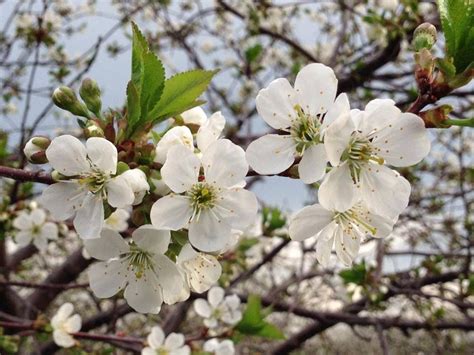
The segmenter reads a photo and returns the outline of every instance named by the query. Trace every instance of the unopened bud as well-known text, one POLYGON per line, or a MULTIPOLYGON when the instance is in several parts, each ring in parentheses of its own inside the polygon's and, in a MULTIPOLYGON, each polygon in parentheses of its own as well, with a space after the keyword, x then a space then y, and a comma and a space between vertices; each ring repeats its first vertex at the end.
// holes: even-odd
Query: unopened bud
POLYGON ((101 93, 100 89, 95 81, 89 78, 85 78, 82 82, 79 92, 81 98, 82 98, 89 110, 98 116, 100 116, 101 106, 102 105, 101 100, 101 93))
POLYGON ((87 107, 83 103, 78 100, 76 95, 72 89, 68 87, 64 86, 60 86, 60 87, 54 90, 52 97, 54 104, 60 108, 70 112, 75 115, 84 117, 89 118, 89 113, 87 107))
POLYGON ((104 138, 104 133, 103 129, 94 121, 92 120, 91 119, 84 130, 84 133, 87 139, 88 138, 93 137, 97 137, 104 138))
POLYGON ((48 162, 45 152, 46 148, 48 147, 51 142, 48 138, 44 137, 32 137, 26 144, 23 151, 27 159, 30 163, 37 164, 44 164, 48 162))
POLYGON ((419 52, 422 48, 431 49, 436 42, 437 38, 437 31, 435 26, 429 23, 424 23, 415 28, 414 35, 412 43, 415 50, 419 52))

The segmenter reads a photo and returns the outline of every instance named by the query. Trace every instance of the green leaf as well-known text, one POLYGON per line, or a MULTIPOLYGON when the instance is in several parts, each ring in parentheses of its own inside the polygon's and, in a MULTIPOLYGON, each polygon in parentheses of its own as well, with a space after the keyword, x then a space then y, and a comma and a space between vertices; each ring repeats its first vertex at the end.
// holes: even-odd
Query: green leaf
POLYGON ((261 309, 261 301, 259 296, 255 295, 249 295, 246 308, 243 314, 241 321, 236 325, 235 329, 239 331, 240 333, 274 339, 284 339, 285 337, 283 333, 276 327, 270 323, 265 321, 264 319, 269 313, 261 309))
POLYGON ((245 57, 247 61, 247 62, 251 63, 257 59, 260 55, 263 49, 262 45, 261 44, 257 44, 249 48, 245 51, 245 57))
POLYGON ((142 121, 145 121, 148 113, 159 101, 163 91, 165 80, 165 71, 162 63, 153 52, 149 51, 143 54, 143 75, 140 88, 140 100, 142 121))
POLYGON ((148 45, 145 38, 141 32, 136 24, 132 21, 132 66, 131 79, 135 86, 135 87, 140 88, 141 86, 141 79, 143 75, 143 55, 148 49, 148 45))
POLYGON ((474 0, 438 0, 439 11, 444 34, 446 41, 446 49, 448 56, 453 58, 453 62, 458 74, 463 71, 474 61, 474 0))
POLYGON ((141 109, 140 104, 139 94, 137 89, 133 81, 129 81, 127 88, 127 103, 128 123, 128 127, 127 129, 130 135, 132 134, 140 122, 141 109))
POLYGON ((207 88, 212 78, 218 71, 193 70, 193 71, 184 72, 176 75, 166 80, 164 86, 163 93, 159 102, 148 115, 147 121, 158 122, 173 115, 178 114, 196 105, 196 100, 207 88))
POLYGON ((365 262, 363 262, 359 264, 356 264, 350 269, 343 270, 339 272, 339 276, 342 278, 344 283, 346 284, 350 283, 354 283, 358 285, 361 285, 365 283, 366 277, 367 272, 365 262))

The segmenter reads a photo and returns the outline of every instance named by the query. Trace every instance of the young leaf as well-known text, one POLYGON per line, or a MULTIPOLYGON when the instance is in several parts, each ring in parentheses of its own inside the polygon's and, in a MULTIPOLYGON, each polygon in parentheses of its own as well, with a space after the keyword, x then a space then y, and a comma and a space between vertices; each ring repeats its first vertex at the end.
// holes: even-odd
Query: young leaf
POLYGON ((440 16, 446 41, 446 48, 448 56, 452 57, 456 68, 457 73, 464 71, 474 60, 474 8, 472 0, 438 0, 440 16))
POLYGON ((140 122, 140 117, 141 111, 139 94, 135 85, 132 80, 128 82, 127 89, 127 106, 128 120, 127 118, 128 123, 127 132, 131 135, 140 122))
POLYGON ((161 62, 153 52, 148 51, 143 54, 143 74, 141 82, 140 91, 141 112, 142 120, 145 121, 148 113, 159 101, 162 94, 165 80, 165 71, 161 62))
POLYGON ((132 68, 131 79, 136 88, 141 88, 141 79, 143 75, 143 54, 147 51, 148 47, 146 40, 136 24, 132 21, 132 68))
POLYGON ((148 113, 147 121, 158 122, 169 117, 173 114, 178 114, 194 106, 195 101, 206 89, 210 81, 217 71, 192 70, 194 71, 191 71, 180 73, 166 80, 164 86, 163 92, 160 100, 154 108, 148 113))

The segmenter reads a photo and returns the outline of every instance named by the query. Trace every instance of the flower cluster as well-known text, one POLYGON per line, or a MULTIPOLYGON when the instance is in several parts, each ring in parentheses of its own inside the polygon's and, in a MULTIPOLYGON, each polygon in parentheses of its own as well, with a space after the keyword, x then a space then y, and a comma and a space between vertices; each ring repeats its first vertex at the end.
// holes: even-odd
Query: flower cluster
POLYGON ((422 119, 414 114, 401 112, 392 100, 378 99, 369 102, 363 111, 351 109, 346 94, 342 93, 336 98, 337 80, 332 69, 321 64, 310 64, 303 68, 296 77, 294 88, 286 79, 276 79, 257 95, 257 110, 264 120, 274 129, 284 131, 284 135, 268 134, 249 144, 246 154, 251 167, 261 174, 278 174, 291 167, 298 160, 298 173, 303 182, 311 184, 322 180, 318 193, 319 204, 307 207, 297 213, 290 222, 289 233, 292 239, 300 241, 314 236, 318 237, 317 248, 317 258, 323 265, 327 265, 333 245, 340 260, 346 265, 350 265, 357 254, 361 239, 366 235, 382 238, 390 233, 399 215, 408 206, 410 183, 397 172, 387 166, 402 167, 414 165, 422 160, 430 151, 430 142, 422 119))

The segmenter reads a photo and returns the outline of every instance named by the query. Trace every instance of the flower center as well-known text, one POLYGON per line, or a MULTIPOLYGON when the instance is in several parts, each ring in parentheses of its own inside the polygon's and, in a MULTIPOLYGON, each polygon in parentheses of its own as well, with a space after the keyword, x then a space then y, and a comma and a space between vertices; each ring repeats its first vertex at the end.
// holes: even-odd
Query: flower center
POLYGON ((290 128, 290 132, 294 140, 297 144, 296 149, 300 154, 304 154, 305 149, 306 149, 312 145, 321 143, 320 134, 320 129, 321 123, 318 117, 315 118, 305 113, 299 105, 295 105, 295 110, 297 114, 296 120, 292 127, 290 128))
POLYGON ((206 183, 197 183, 188 191, 187 195, 190 200, 191 205, 193 209, 193 214, 191 219, 199 219, 200 214, 202 210, 212 208, 215 204, 217 197, 217 191, 215 187, 210 185, 206 183))
POLYGON ((353 180, 356 184, 359 181, 361 168, 370 161, 374 162, 381 165, 384 164, 384 159, 376 155, 380 149, 373 146, 370 139, 364 137, 360 137, 356 134, 351 140, 347 149, 343 153, 341 159, 343 161, 348 161, 351 174, 353 180))
POLYGON ((152 259, 152 254, 137 247, 136 245, 132 244, 130 247, 130 252, 127 253, 126 258, 129 264, 128 270, 132 269, 135 274, 137 278, 141 278, 148 269, 154 270, 154 265, 152 259))
POLYGON ((79 179, 79 183, 82 184, 86 185, 89 190, 90 191, 95 194, 102 191, 104 187, 106 182, 108 181, 110 177, 109 174, 107 174, 101 171, 96 170, 85 176, 79 179))
POLYGON ((39 235, 41 231, 41 226, 37 225, 33 225, 32 230, 31 228, 31 233, 34 235, 39 235))
POLYGON ((357 238, 354 234, 354 228, 361 229, 366 232, 372 235, 375 235, 378 229, 371 224, 372 221, 370 217, 370 213, 365 209, 359 205, 356 205, 348 211, 337 213, 334 218, 338 224, 342 225, 344 229, 344 233, 350 235, 354 238, 357 238))
POLYGON ((164 348, 160 348, 156 350, 156 354, 159 355, 168 355, 171 353, 168 351, 169 350, 164 348))

